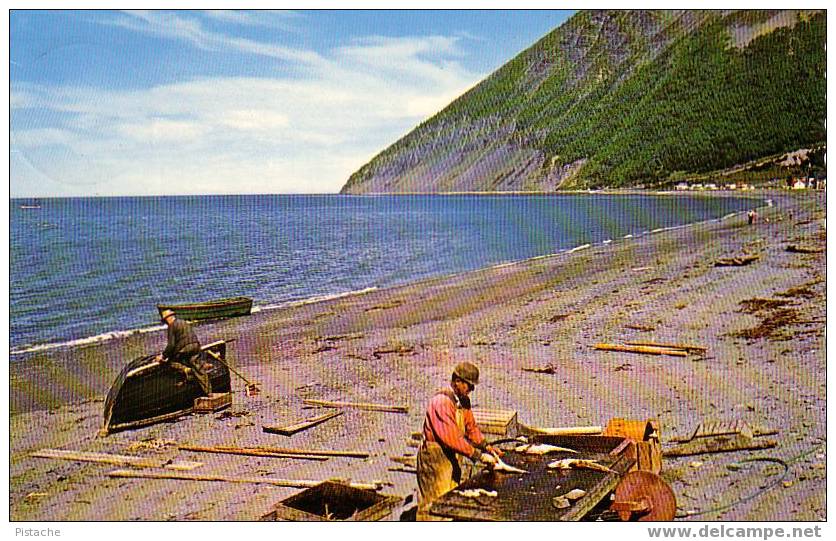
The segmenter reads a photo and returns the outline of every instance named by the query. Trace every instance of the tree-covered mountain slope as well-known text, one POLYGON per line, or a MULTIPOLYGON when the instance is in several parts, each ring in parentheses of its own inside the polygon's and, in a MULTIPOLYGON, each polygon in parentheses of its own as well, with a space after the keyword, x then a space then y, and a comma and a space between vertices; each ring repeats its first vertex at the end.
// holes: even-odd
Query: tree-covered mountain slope
POLYGON ((385 150, 349 178, 341 193, 383 193, 474 191, 552 191, 558 189, 631 186, 640 183, 663 184, 689 173, 702 173, 824 142, 826 111, 826 13, 800 10, 689 11, 581 11, 385 150))

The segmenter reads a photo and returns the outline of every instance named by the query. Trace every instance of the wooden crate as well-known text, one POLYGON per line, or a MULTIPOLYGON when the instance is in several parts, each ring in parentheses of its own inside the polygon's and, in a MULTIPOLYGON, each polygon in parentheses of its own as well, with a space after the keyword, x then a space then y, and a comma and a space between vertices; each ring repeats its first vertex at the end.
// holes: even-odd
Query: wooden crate
POLYGON ((261 517, 261 521, 377 521, 387 518, 402 501, 400 497, 383 495, 371 490, 357 489, 338 482, 326 481, 279 502, 274 509, 261 517))
POLYGON ((231 406, 232 402, 232 392, 227 392, 225 393, 213 393, 209 396, 198 397, 194 403, 194 412, 199 413, 211 413, 225 408, 231 406))
POLYGON ((512 438, 517 436, 519 431, 517 416, 517 412, 513 410, 496 410, 481 408, 473 408, 472 411, 477 425, 488 440, 494 440, 498 437, 507 438, 512 438))

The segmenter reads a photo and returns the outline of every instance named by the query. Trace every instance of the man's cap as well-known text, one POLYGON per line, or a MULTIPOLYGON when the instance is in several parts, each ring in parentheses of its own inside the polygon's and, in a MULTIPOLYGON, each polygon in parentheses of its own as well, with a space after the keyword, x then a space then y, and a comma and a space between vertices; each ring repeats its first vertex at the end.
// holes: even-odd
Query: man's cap
POLYGON ((453 371, 453 375, 475 387, 479 381, 479 371, 478 367, 471 363, 467 362, 462 362, 457 365, 453 371))
POLYGON ((165 309, 160 312, 160 316, 162 320, 165 320, 167 317, 175 315, 173 311, 169 309, 165 309))

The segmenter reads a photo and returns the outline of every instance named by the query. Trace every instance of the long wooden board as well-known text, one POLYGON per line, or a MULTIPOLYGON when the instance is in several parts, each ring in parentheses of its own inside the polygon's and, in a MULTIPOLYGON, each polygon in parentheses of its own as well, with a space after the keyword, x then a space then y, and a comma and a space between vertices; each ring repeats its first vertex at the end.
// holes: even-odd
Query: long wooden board
POLYGON ((371 411, 391 412, 400 413, 408 413, 408 406, 382 404, 335 401, 329 401, 314 399, 306 399, 302 402, 307 405, 334 408, 353 408, 371 411))
POLYGON ((685 351, 646 346, 627 345, 623 345, 602 343, 598 343, 593 346, 595 350, 613 351, 634 353, 658 355, 664 355, 682 357, 687 357, 687 352, 685 351))
MULTIPOLYGON (((228 476, 213 474, 189 474, 173 472, 150 472, 138 470, 114 470, 107 473, 109 477, 122 478, 162 479, 177 480, 204 481, 259 484, 267 484, 280 487, 301 488, 310 488, 320 484, 325 480, 297 480, 263 477, 257 478, 228 476)), ((347 483, 350 487, 367 490, 378 490, 382 487, 380 483, 353 483, 347 483)))
POLYGON ((47 458, 73 461, 102 463, 123 466, 130 466, 144 468, 163 468, 181 470, 192 470, 204 464, 200 462, 185 461, 171 462, 159 458, 143 457, 95 452, 90 452, 54 449, 44 449, 30 453, 32 457, 47 458))
POLYGON ((293 424, 281 427, 277 426, 270 426, 266 425, 262 426, 262 431, 269 433, 274 433, 289 436, 317 425, 335 417, 342 415, 343 411, 335 411, 316 417, 293 424))
POLYGON ((284 458, 306 460, 324 461, 329 458, 325 456, 294 454, 272 452, 264 450, 252 448, 218 447, 210 447, 187 445, 181 445, 179 449, 195 452, 201 452, 223 454, 228 454, 263 457, 274 458, 284 458))
POLYGON ((337 457, 360 458, 368 458, 371 453, 360 451, 330 450, 324 449, 301 449, 293 448, 271 447, 257 447, 252 449, 273 453, 281 454, 296 455, 318 456, 323 457, 337 457))
POLYGON ((703 352, 707 351, 707 347, 690 344, 679 344, 659 343, 648 341, 629 341, 625 344, 631 345, 656 347, 668 349, 691 351, 699 351, 703 352))

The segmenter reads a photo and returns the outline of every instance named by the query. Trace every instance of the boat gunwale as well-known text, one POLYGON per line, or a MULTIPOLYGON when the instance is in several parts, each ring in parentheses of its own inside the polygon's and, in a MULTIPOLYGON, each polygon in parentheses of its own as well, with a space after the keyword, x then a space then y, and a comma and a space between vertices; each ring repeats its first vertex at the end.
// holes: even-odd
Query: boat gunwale
POLYGON ((241 305, 253 302, 253 299, 248 297, 232 297, 232 298, 192 303, 174 304, 158 304, 157 306, 158 310, 169 309, 176 311, 178 308, 182 310, 184 309, 203 308, 221 307, 241 305))

